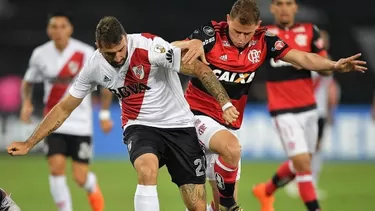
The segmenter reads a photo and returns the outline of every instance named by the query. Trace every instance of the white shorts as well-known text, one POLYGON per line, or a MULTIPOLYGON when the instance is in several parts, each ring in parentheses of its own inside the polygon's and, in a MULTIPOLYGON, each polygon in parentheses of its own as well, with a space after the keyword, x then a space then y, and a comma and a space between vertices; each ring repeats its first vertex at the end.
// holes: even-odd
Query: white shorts
MULTIPOLYGON (((237 138, 237 132, 234 130, 229 129, 224 126, 220 124, 210 117, 202 115, 195 115, 195 127, 197 132, 198 138, 205 147, 206 151, 207 168, 206 171, 207 179, 211 181, 215 181, 214 170, 214 166, 216 158, 217 160, 218 155, 210 150, 209 148, 209 144, 212 136, 217 132, 221 130, 226 130, 230 132, 236 136, 237 138)), ((241 158, 238 165, 238 171, 237 175, 236 180, 240 180, 241 168, 241 158)))
POLYGON ((318 136, 318 114, 316 109, 308 111, 299 113, 289 113, 277 115, 272 118, 273 123, 280 138, 282 142, 285 151, 288 157, 291 157, 299 154, 308 153, 314 153, 316 149, 317 140, 318 136))

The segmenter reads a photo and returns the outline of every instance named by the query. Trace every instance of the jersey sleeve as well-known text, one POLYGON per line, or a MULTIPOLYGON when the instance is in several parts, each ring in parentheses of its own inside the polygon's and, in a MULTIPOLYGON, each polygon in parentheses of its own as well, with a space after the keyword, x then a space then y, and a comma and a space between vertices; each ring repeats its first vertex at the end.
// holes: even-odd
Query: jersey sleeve
POLYGON ((29 60, 29 62, 28 67, 24 76, 24 80, 31 83, 38 83, 43 82, 43 75, 40 64, 39 63, 37 50, 34 50, 29 60))
POLYGON ((91 66, 89 62, 83 66, 83 67, 75 81, 70 88, 69 93, 70 94, 74 97, 82 99, 93 91, 97 89, 96 88, 98 84, 93 79, 96 73, 95 74, 95 69, 91 66))
POLYGON ((311 45, 311 51, 312 53, 316 53, 322 56, 326 56, 328 55, 325 49, 324 41, 320 34, 319 28, 315 25, 313 25, 313 35, 311 45))
POLYGON ((288 45, 288 44, 283 41, 282 39, 275 35, 267 31, 266 33, 265 31, 264 41, 265 39, 267 50, 267 59, 273 58, 276 60, 283 58, 291 49, 288 45))
POLYGON ((187 38, 190 39, 197 39, 202 41, 205 53, 207 53, 214 47, 216 40, 216 33, 214 27, 211 22, 201 26, 193 31, 193 33, 187 38))
POLYGON ((159 37, 155 37, 151 46, 151 49, 149 49, 148 54, 149 60, 152 66, 153 65, 174 71, 179 72, 180 68, 181 60, 181 49, 176 47, 159 37))

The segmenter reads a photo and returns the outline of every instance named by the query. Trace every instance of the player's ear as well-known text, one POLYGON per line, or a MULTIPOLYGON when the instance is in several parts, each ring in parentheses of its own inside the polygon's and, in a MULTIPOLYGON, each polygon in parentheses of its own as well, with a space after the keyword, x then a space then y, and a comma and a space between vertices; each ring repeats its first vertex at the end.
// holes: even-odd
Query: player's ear
POLYGON ((229 14, 226 15, 227 21, 228 22, 230 22, 231 18, 229 14))
POLYGON ((73 36, 72 35, 74 31, 74 28, 72 24, 70 24, 70 29, 69 36, 73 36))
POLYGON ((275 7, 273 2, 271 3, 269 8, 271 13, 274 15, 275 11, 275 7))
POLYGON ((262 23, 262 20, 259 20, 257 24, 257 27, 260 27, 262 23))
POLYGON ((49 24, 46 29, 46 33, 49 38, 51 39, 51 34, 49 24))
POLYGON ((298 12, 299 8, 298 4, 295 2, 294 5, 295 5, 294 8, 294 13, 296 14, 298 12))

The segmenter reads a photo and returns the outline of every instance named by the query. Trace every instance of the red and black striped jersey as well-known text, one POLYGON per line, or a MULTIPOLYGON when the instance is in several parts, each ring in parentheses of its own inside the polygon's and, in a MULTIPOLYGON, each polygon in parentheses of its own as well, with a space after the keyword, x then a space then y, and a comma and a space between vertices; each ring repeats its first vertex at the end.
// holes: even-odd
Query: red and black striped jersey
MULTIPOLYGON (((295 113, 310 110, 316 108, 312 78, 310 70, 297 69, 290 64, 281 60, 277 61, 270 59, 267 62, 267 83, 266 83, 268 99, 268 108, 272 115, 291 112, 295 113)), ((267 26, 268 31, 278 36, 286 42, 291 48, 307 52, 317 53, 323 56, 328 55, 324 48, 324 42, 320 35, 319 30, 315 25, 308 23, 303 24, 296 24, 289 28, 273 25, 267 26)))
MULTIPOLYGON (((272 58, 278 59, 283 57, 290 49, 280 38, 267 32, 266 28, 261 28, 257 30, 249 44, 243 49, 239 49, 232 44, 228 34, 228 26, 226 22, 219 22, 211 21, 211 22, 197 29, 190 35, 189 39, 198 39, 203 41, 206 59, 210 63, 210 67, 226 90, 230 98, 232 103, 240 113, 239 118, 230 127, 234 129, 239 129, 242 123, 244 110, 246 105, 247 97, 250 85, 255 75, 255 71, 266 61, 272 58)), ((216 101, 214 97, 210 95, 201 82, 194 77, 189 83, 185 96, 190 106, 193 113, 206 115, 211 117, 221 124, 226 124, 222 117, 223 112, 220 106, 216 101)))

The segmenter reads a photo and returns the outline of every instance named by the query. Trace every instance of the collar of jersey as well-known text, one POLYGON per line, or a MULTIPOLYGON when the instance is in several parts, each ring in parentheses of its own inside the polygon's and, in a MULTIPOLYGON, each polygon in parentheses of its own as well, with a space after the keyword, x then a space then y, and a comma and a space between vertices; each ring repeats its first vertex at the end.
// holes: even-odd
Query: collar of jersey
POLYGON ((286 27, 279 24, 275 24, 277 27, 283 30, 285 30, 289 29, 289 30, 295 27, 296 25, 296 23, 295 23, 290 27, 286 27))

